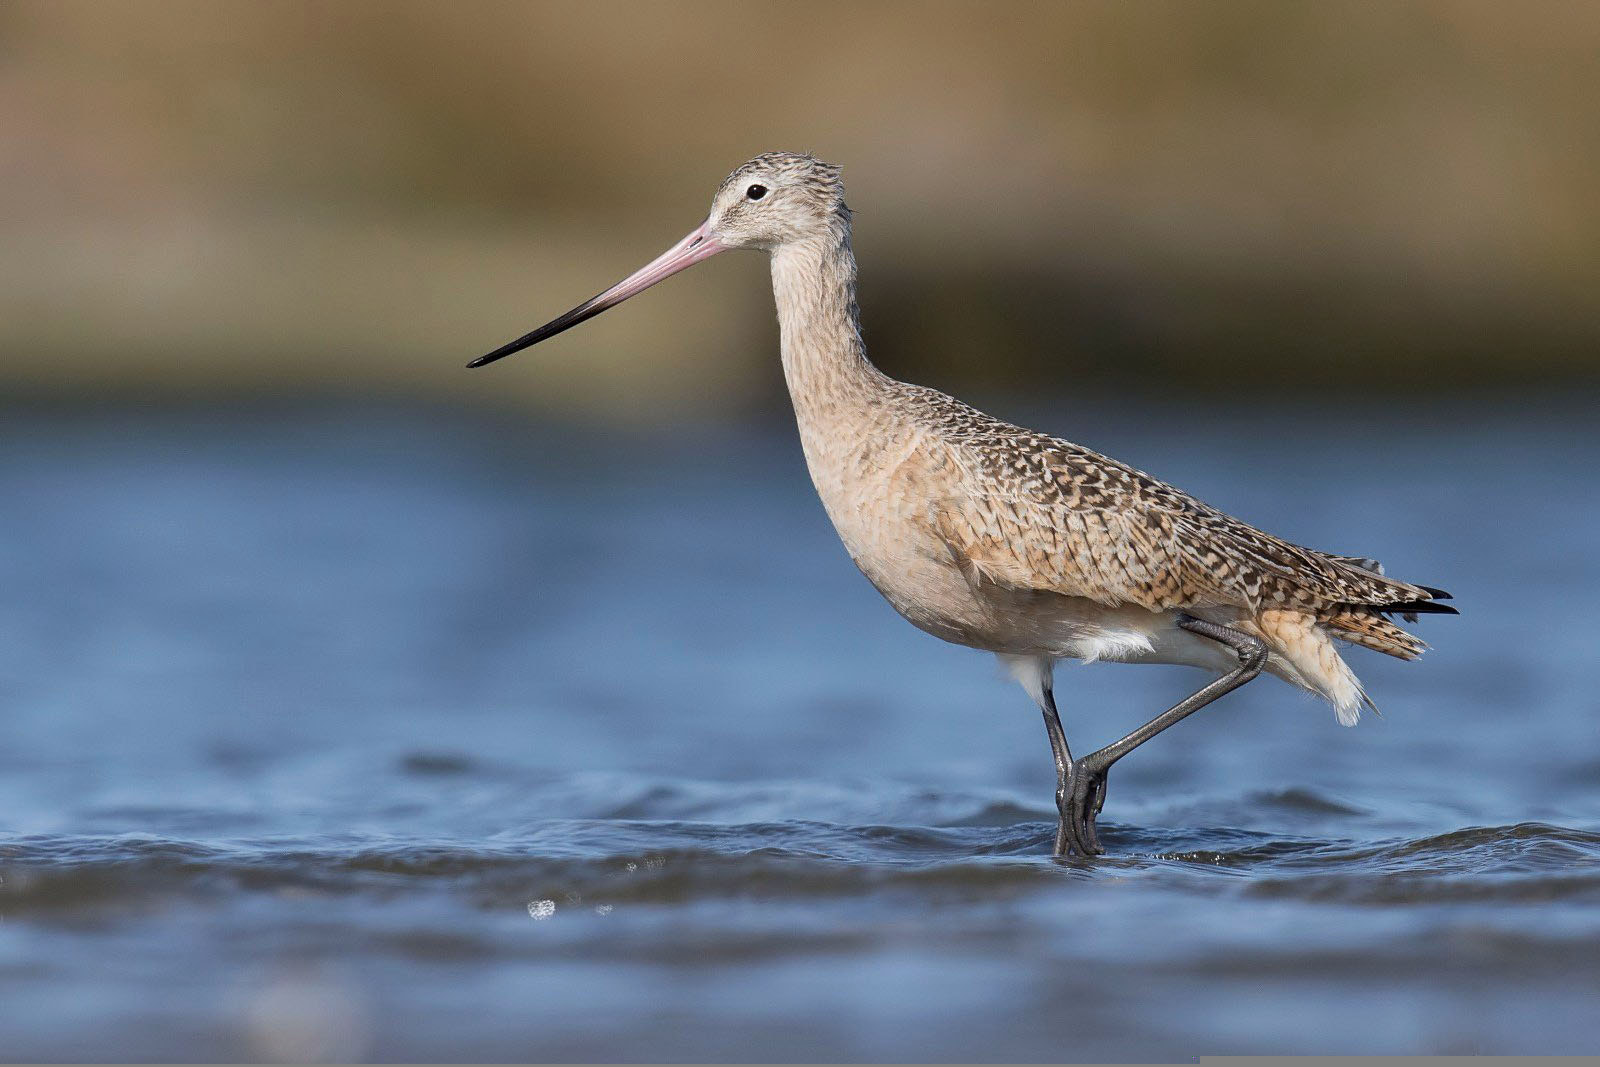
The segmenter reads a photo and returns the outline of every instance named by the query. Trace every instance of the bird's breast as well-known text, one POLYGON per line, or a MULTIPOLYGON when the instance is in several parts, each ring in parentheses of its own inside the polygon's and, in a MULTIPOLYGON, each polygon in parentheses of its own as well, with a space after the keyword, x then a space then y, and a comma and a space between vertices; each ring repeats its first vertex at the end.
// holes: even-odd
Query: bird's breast
POLYGON ((913 432, 868 434, 809 432, 802 426, 802 440, 810 474, 825 509, 853 562, 898 612, 921 629, 949 641, 985 647, 986 606, 973 589, 937 529, 935 518, 940 501, 953 490, 954 471, 947 471, 939 454, 913 432))

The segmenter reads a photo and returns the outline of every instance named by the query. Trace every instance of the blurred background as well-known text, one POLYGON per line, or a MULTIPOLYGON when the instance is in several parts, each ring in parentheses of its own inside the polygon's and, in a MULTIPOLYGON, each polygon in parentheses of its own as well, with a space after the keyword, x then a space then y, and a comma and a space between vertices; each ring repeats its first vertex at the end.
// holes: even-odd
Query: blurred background
MULTIPOLYGON (((0 1057, 26 1059, 1188 1060, 1205 1053, 1600 1052, 1600 706, 1591 637, 1599 528, 1600 4, 1570 3, 25 3, 0 4, 0 1057), (1110 855, 1096 864, 1051 862, 1053 774, 1037 713, 983 656, 937 642, 898 620, 850 565, 809 485, 784 392, 768 273, 757 255, 723 256, 536 351, 476 372, 462 364, 612 284, 689 231, 732 166, 771 148, 811 151, 846 167, 869 352, 888 371, 1115 455, 1294 541, 1382 559, 1396 575, 1452 590, 1465 614, 1417 626, 1438 649, 1416 665, 1350 653, 1384 715, 1341 731, 1329 711, 1272 680, 1251 685, 1118 765, 1102 824, 1110 855)), ((1103 745, 1195 687, 1181 668, 1063 667, 1056 684, 1073 745, 1103 745)))
POLYGON ((608 285, 696 224, 725 172, 762 149, 808 150, 844 165, 857 228, 868 344, 886 369, 956 389, 1159 388, 1346 392, 1594 380, 1600 348, 1600 200, 1593 191, 1600 160, 1600 8, 1575 1, 1525 11, 1495 3, 834 4, 825 1, 752 10, 747 3, 8 3, 0 12, 0 383, 11 396, 180 398, 322 392, 556 407, 586 417, 665 419, 773 407, 781 398, 765 269, 751 256, 725 258, 540 355, 538 367, 464 376, 458 364, 608 285))

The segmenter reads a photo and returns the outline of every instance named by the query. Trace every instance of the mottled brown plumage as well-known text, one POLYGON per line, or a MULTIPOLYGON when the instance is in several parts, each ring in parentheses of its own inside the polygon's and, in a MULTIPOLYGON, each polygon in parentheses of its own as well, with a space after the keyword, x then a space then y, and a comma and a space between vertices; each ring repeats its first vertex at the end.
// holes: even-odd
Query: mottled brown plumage
MULTIPOLYGON (((1279 539, 1220 511, 1142 471, 1078 445, 1001 422, 934 390, 907 388, 916 415, 959 449, 989 491, 982 506, 990 515, 1004 510, 1018 537, 967 539, 962 550, 978 569, 992 578, 1113 605, 1131 603, 1155 611, 1228 605, 1255 612, 1272 608, 1300 610, 1335 630, 1389 635, 1389 630, 1373 630, 1363 621, 1395 605, 1431 601, 1437 591, 1387 578, 1374 569, 1374 561, 1319 552, 1279 539)), ((1423 646, 1405 634, 1412 659, 1423 646)))

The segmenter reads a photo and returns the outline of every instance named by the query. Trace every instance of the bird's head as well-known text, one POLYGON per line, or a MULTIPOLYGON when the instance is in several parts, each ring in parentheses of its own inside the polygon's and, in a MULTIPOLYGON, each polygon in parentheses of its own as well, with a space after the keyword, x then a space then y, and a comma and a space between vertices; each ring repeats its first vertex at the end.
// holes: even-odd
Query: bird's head
POLYGON ((840 168, 810 156, 770 151, 740 166, 723 181, 713 199, 707 222, 710 236, 726 247, 771 250, 786 243, 835 238, 848 223, 849 212, 844 203, 840 168))
POLYGON ((532 332, 467 364, 474 368, 507 356, 580 324, 679 271, 728 249, 755 249, 772 251, 786 245, 844 239, 849 227, 849 211, 845 205, 838 167, 805 155, 771 151, 749 161, 732 172, 719 187, 706 220, 665 253, 618 284, 532 332))

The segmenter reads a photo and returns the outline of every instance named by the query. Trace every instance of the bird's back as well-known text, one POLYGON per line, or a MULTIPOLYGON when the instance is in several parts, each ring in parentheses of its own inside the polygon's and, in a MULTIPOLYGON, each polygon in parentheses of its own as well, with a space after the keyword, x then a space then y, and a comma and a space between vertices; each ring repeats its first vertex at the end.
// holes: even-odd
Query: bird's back
POLYGON ((1138 469, 1074 443, 1003 422, 935 390, 907 386, 913 417, 949 446, 966 472, 972 513, 1005 530, 1001 536, 975 529, 963 542, 986 568, 1066 593, 1118 603, 1135 603, 1153 610, 1225 604, 1243 607, 1293 607, 1322 612, 1338 608, 1377 608, 1396 611, 1427 610, 1437 591, 1388 578, 1373 560, 1312 550, 1261 531, 1138 469))

